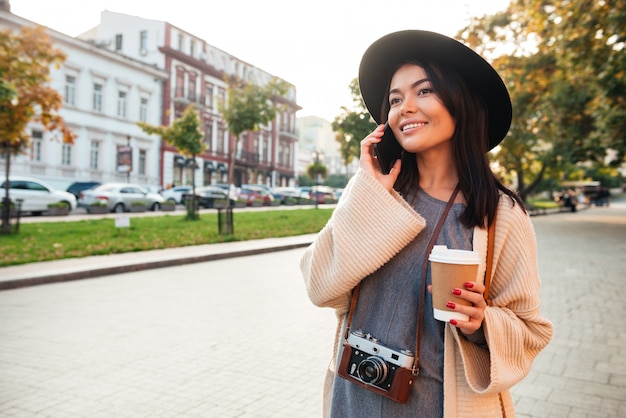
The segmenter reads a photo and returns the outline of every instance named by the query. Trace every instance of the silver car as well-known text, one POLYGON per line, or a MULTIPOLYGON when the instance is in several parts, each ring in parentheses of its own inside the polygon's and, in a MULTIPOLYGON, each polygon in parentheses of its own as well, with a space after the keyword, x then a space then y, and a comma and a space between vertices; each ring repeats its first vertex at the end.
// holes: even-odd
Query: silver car
POLYGON ((106 183, 97 187, 81 192, 79 196, 79 205, 86 208, 88 212, 90 207, 95 202, 106 203, 109 211, 118 213, 130 211, 131 204, 138 202, 142 202, 149 210, 156 211, 160 210, 161 206, 164 201, 163 197, 157 193, 150 192, 139 185, 128 183, 106 183))

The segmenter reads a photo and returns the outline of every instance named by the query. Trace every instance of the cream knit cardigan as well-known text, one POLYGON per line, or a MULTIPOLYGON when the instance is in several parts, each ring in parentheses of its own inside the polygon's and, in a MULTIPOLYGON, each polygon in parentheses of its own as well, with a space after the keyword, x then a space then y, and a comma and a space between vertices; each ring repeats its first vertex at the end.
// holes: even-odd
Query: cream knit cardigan
MULTIPOLYGON (((501 416, 514 417, 514 406, 508 390, 528 374, 532 361, 551 339, 553 325, 540 315, 539 300, 540 281, 538 276, 534 230, 528 216, 508 198, 502 196, 498 207, 491 288, 492 306, 486 308, 483 326, 489 350, 481 348, 465 339, 453 326, 447 323, 444 341, 444 417, 496 417, 501 416)), ((301 259, 301 268, 309 297, 316 306, 335 308, 338 320, 334 354, 325 385, 325 415, 329 405, 338 344, 342 343, 339 334, 348 309, 351 291, 361 280, 382 266, 418 235, 425 226, 425 220, 395 191, 389 192, 365 171, 359 170, 349 183, 331 218, 301 259)), ((486 255, 487 230, 476 227, 474 231, 473 249, 486 255)), ((483 256, 478 277, 484 277, 485 261, 483 256)))

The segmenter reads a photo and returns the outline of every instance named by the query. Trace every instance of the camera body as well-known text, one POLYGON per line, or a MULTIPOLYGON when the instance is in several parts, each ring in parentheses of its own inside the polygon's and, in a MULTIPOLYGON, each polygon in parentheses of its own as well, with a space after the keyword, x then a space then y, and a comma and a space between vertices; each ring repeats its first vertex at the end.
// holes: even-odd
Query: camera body
POLYGON ((407 402, 414 376, 412 370, 414 359, 413 353, 407 350, 396 351, 382 345, 377 338, 358 330, 350 333, 345 344, 338 372, 340 376, 361 386, 401 403, 407 402))

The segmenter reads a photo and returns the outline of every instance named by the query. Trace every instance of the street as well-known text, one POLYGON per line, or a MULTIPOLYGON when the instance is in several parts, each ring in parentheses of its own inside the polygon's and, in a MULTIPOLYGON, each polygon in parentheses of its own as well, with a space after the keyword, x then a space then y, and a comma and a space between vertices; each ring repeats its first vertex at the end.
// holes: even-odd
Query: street
MULTIPOLYGON (((129 417, 320 417, 322 380, 331 355, 335 323, 333 311, 314 307, 306 296, 298 265, 303 249, 287 251, 10 290, 0 291, 0 417, 129 417)), ((612 203, 611 207, 533 217, 538 240, 543 314, 556 325, 553 341, 538 357, 529 376, 512 390, 518 417, 626 417, 626 328, 622 323, 626 308, 626 205, 612 203)))

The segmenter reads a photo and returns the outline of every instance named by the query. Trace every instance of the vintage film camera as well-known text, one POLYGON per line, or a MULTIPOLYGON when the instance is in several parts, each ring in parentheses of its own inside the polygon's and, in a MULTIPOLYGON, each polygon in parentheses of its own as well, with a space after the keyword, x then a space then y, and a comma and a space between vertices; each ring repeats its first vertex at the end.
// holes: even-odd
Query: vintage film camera
POLYGON ((413 353, 407 350, 395 351, 380 344, 377 338, 364 333, 360 329, 350 333, 344 347, 338 371, 340 376, 358 385, 401 403, 407 403, 414 377, 412 370, 414 359, 413 353))

